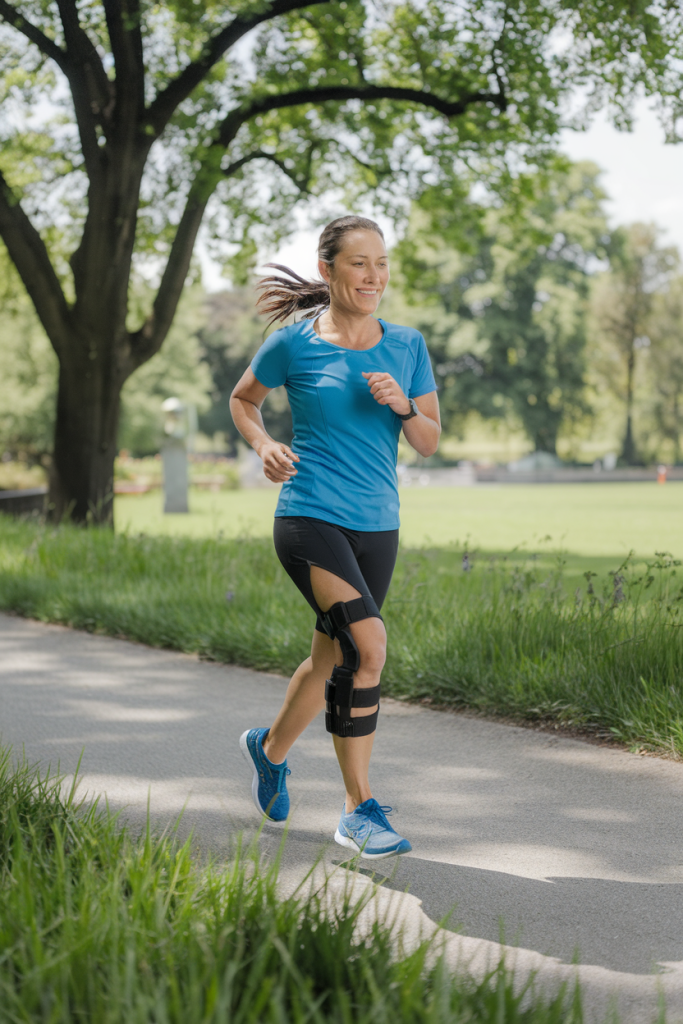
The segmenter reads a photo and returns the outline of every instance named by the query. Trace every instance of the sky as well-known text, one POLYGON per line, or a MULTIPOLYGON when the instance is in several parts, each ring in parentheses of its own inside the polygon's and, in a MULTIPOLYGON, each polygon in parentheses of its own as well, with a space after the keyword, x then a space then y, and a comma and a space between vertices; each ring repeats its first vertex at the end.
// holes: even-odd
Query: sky
MULTIPOLYGON (((565 130, 562 134, 559 148, 574 160, 590 159, 603 169, 602 183, 610 198, 607 207, 612 225, 625 224, 637 221, 655 221, 663 230, 661 244, 675 244, 683 251, 683 144, 665 145, 663 130, 656 116, 647 103, 643 102, 638 106, 633 132, 617 132, 604 114, 596 115, 589 129, 584 132, 565 130)), ((319 229, 299 231, 276 251, 264 255, 264 260, 282 263, 307 276, 316 275, 315 252, 319 229)), ((205 285, 211 290, 221 289, 226 284, 216 269, 203 259, 205 285)), ((390 232, 387 241, 391 244, 390 232)))
POLYGON ((611 198, 608 208, 613 223, 627 224, 636 221, 654 221, 664 229, 662 244, 675 244, 683 251, 683 143, 668 145, 664 143, 664 133, 655 113, 644 102, 637 108, 638 116, 633 133, 619 132, 610 125, 604 115, 597 117, 587 132, 563 131, 560 148, 573 160, 591 159, 604 170, 603 185, 611 198))

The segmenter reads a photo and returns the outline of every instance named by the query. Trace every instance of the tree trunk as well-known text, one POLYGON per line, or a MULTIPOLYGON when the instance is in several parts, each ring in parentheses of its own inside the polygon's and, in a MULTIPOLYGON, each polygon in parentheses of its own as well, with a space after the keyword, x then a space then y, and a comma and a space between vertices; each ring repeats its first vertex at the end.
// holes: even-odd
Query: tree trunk
POLYGON ((534 439, 535 450, 545 452, 556 456, 557 431, 554 427, 547 425, 538 430, 534 439))
POLYGON ((136 226, 138 199, 146 149, 125 138, 119 147, 113 146, 105 170, 88 194, 88 214, 79 247, 70 257, 77 299, 68 314, 69 334, 67 343, 57 349, 60 364, 53 457, 48 502, 48 516, 56 522, 65 517, 76 523, 113 526, 113 481, 122 385, 136 366, 126 322, 130 273, 136 226))
POLYGON ((679 464, 681 460, 681 436, 680 425, 679 392, 676 390, 673 395, 672 422, 673 460, 675 465, 679 464))
POLYGON ((527 414, 525 425, 534 445, 534 449, 556 455, 557 439, 561 422, 561 415, 560 411, 549 408, 542 399, 543 405, 533 407, 527 414))
POLYGON ((100 345, 89 347, 79 345, 64 353, 60 365, 54 443, 48 502, 48 515, 51 520, 58 521, 67 518, 74 522, 113 525, 113 478, 120 405, 120 393, 126 376, 114 372, 102 357, 103 351, 112 352, 100 345))
POLYGON ((636 464, 637 458, 632 426, 633 412, 634 382, 635 362, 635 349, 633 343, 628 356, 627 367, 626 410, 627 414, 626 419, 626 428, 622 448, 622 459, 628 465, 636 464))
POLYGON ((627 414, 626 428, 622 448, 622 459, 627 465, 631 465, 635 464, 637 458, 632 426, 632 415, 630 409, 627 414))

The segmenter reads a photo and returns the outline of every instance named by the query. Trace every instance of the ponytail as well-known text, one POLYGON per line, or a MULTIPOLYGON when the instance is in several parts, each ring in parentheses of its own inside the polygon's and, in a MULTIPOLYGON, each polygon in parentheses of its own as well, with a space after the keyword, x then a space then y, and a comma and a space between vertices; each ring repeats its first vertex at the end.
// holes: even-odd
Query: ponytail
POLYGON ((324 281, 307 281, 285 266, 269 263, 267 267, 275 269, 287 275, 290 279, 274 275, 261 279, 256 287, 263 290, 257 301, 257 311, 269 317, 268 326, 277 321, 283 320, 302 309, 307 311, 304 318, 315 317, 329 305, 329 285, 324 281))
MULTIPOLYGON (((326 281, 307 281, 285 266, 270 263, 265 265, 286 274, 287 278, 274 275, 261 279, 257 285, 261 292, 256 305, 259 312, 269 317, 268 326, 292 315, 299 310, 306 310, 305 319, 317 317, 330 304, 330 288, 326 281)), ((344 235, 353 230, 373 230, 384 240, 383 232, 377 223, 367 218, 356 216, 345 216, 335 220, 326 226, 320 237, 318 245, 318 259, 331 266, 341 249, 344 235)))

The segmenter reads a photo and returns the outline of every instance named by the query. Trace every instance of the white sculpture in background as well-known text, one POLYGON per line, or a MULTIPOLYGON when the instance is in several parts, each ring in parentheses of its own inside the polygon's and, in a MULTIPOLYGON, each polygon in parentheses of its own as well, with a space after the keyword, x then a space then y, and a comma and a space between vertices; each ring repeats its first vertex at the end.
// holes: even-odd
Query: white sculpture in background
POLYGON ((161 408, 165 415, 164 430, 165 438, 161 449, 163 469, 164 495, 164 513, 188 513, 188 464, 187 451, 191 450, 193 437, 196 427, 196 414, 193 406, 184 404, 178 397, 170 397, 162 403, 161 408))

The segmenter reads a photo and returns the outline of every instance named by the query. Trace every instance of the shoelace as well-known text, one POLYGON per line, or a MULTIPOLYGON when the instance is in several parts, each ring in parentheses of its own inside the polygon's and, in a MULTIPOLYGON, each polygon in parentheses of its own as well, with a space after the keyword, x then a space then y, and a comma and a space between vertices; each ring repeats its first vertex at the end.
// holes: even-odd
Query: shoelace
POLYGON ((392 813, 393 808, 390 806, 384 806, 376 805, 366 810, 364 815, 373 822, 382 826, 385 828, 390 827, 388 821, 387 823, 385 815, 392 813))
POLYGON ((277 791, 280 792, 282 791, 283 781, 284 777, 291 775, 291 771, 288 767, 284 766, 278 771, 277 778, 277 791))

